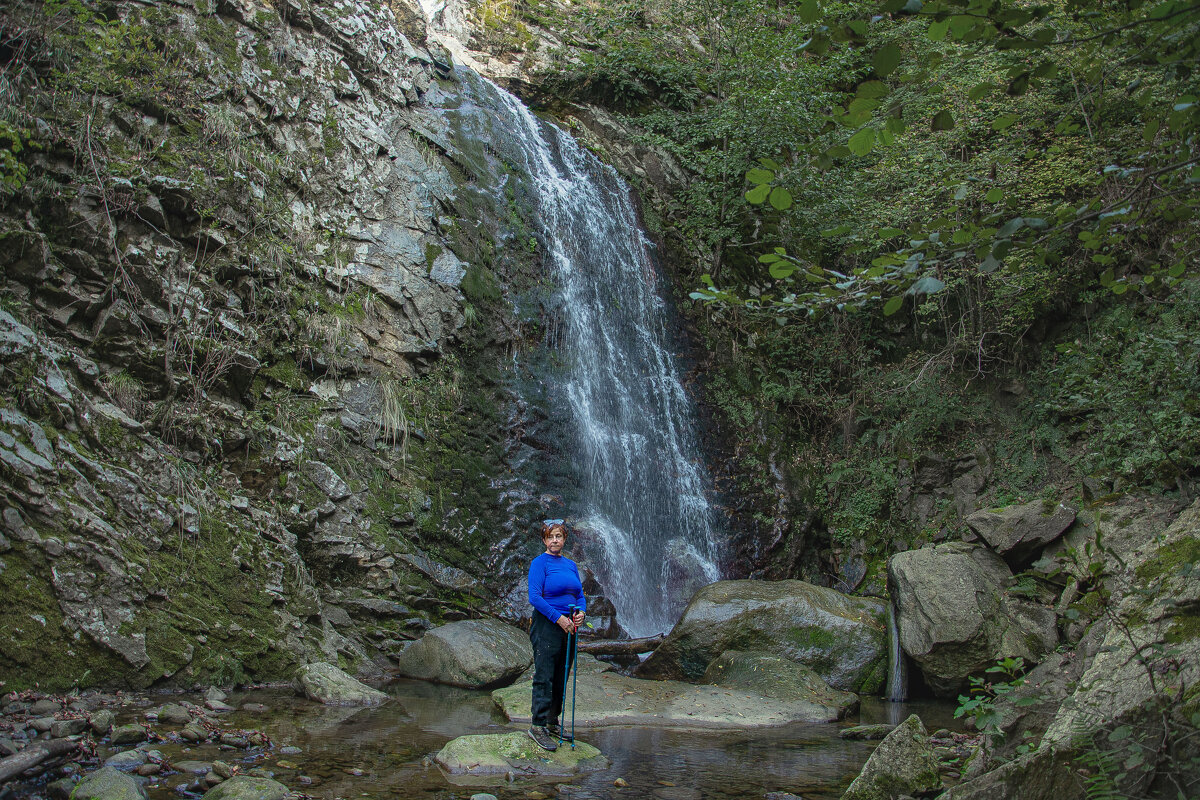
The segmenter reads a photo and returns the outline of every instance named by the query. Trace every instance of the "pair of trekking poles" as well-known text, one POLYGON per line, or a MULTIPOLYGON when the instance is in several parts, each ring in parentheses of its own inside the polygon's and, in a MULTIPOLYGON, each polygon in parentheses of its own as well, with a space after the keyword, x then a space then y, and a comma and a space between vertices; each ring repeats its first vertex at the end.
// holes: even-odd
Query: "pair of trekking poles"
MULTIPOLYGON (((578 636, 577 626, 573 626, 572 631, 568 632, 567 650, 568 668, 564 675, 563 695, 565 700, 566 690, 566 684, 568 679, 572 680, 571 729, 569 737, 564 735, 565 726, 559 725, 559 745, 564 741, 569 741, 572 749, 575 749, 575 709, 577 678, 575 671, 578 636)), ((577 605, 570 605, 568 611, 573 620, 575 613, 582 610, 577 605)))

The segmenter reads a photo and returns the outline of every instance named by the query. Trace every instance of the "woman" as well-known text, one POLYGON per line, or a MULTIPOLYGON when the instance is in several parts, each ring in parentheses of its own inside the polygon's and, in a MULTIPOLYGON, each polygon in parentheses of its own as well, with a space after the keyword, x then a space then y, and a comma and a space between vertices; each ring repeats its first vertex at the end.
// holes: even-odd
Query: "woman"
POLYGON ((533 609, 530 637, 534 654, 534 669, 530 735, 539 746, 550 751, 556 750, 561 733, 559 717, 563 709, 565 686, 569 670, 568 634, 576 631, 583 622, 586 605, 578 568, 575 562, 561 555, 568 535, 563 519, 543 521, 542 536, 546 551, 531 561, 528 580, 528 597, 533 609))

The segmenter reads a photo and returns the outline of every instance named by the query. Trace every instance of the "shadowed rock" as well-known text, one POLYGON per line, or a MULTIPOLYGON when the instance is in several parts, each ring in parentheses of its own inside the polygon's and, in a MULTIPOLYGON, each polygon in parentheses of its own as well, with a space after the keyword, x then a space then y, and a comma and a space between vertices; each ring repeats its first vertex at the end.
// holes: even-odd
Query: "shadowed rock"
POLYGON ((320 662, 304 666, 297 673, 293 686, 296 692, 318 702, 329 705, 356 706, 373 706, 382 704, 387 699, 387 695, 360 682, 335 666, 327 663, 320 662))
POLYGON ((512 732, 503 734, 461 736, 447 743, 435 757, 436 763, 451 775, 476 776, 504 775, 509 774, 533 776, 567 776, 602 769, 608 766, 608 759, 596 748, 584 742, 577 742, 574 748, 564 744, 555 752, 543 750, 524 732, 512 732))
POLYGON ((484 688, 506 685, 516 679, 532 663, 533 653, 527 634, 519 629, 495 620, 466 620, 435 628, 410 645, 397 657, 399 674, 407 677, 469 688, 484 688))
POLYGON ((941 784, 937 761, 924 726, 916 715, 911 715, 883 739, 843 796, 841 800, 888 800, 904 795, 917 795, 939 788, 941 784))

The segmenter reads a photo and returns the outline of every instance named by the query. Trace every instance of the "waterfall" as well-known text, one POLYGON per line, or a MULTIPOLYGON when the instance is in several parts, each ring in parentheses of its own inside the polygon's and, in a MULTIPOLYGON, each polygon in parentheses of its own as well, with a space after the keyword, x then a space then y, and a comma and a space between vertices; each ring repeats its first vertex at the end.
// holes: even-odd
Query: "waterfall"
POLYGON ((629 188, 618 176, 561 129, 540 121, 513 96, 468 71, 459 70, 465 98, 454 113, 467 115, 469 103, 499 119, 489 130, 478 130, 488 147, 528 183, 536 209, 538 242, 555 282, 556 326, 547 336, 558 353, 561 371, 547 387, 547 396, 569 422, 567 458, 577 493, 566 500, 568 524, 588 543, 588 562, 616 607, 621 625, 634 637, 668 630, 694 590, 719 578, 715 514, 705 494, 711 483, 698 449, 693 406, 681 382, 669 323, 670 309, 664 301, 651 243, 639 226, 629 188))
POLYGON ((889 641, 889 671, 886 688, 886 699, 891 702, 902 702, 907 700, 907 672, 904 653, 901 647, 894 603, 889 602, 887 612, 887 618, 889 641))

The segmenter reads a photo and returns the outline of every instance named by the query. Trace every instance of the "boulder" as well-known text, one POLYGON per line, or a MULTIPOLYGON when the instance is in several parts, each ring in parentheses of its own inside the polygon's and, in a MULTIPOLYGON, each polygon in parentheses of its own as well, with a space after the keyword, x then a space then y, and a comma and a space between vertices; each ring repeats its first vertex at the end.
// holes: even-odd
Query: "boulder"
POLYGON ((1061 753, 1053 748, 1045 748, 1018 757, 983 775, 966 780, 939 796, 938 800, 1008 800, 1019 797, 1030 798, 1052 798, 1056 800, 1084 800, 1088 795, 1083 777, 1073 762, 1074 753, 1061 753))
POLYGON ((640 677, 692 681, 701 680, 712 662, 727 650, 755 651, 777 655, 812 668, 831 688, 868 694, 882 689, 887 665, 887 641, 884 604, 880 600, 850 596, 798 580, 776 581, 739 580, 715 582, 697 592, 666 639, 634 672, 640 677))
MULTIPOLYGON (((744 729, 776 726, 802 722, 829 722, 837 720, 846 710, 839 701, 825 706, 813 697, 806 699, 791 699, 740 688, 694 684, 668 680, 642 680, 617 673, 581 670, 571 688, 575 698, 575 724, 580 727, 636 725, 717 729, 744 729)), ((529 723, 532 683, 526 682, 492 691, 492 697, 511 722, 529 723)), ((569 705, 564 721, 569 723, 569 705)))
POLYGON ((176 703, 171 703, 162 706, 157 712, 157 718, 160 723, 175 725, 185 725, 191 721, 193 715, 188 709, 181 705, 176 703))
POLYGON ((143 750, 133 749, 114 754, 105 760, 104 764, 126 772, 134 770, 148 762, 148 756, 143 750))
POLYGON ((1022 657, 1030 666, 1058 645, 1056 618, 1052 609, 1005 593, 1005 588, 1013 575, 1001 557, 981 546, 956 542, 896 554, 888 561, 889 581, 897 609, 897 618, 901 647, 921 669, 926 682, 938 696, 954 697, 966 686, 967 678, 1005 657, 1022 657))
POLYGON ((542 749, 524 732, 511 732, 503 734, 461 736, 448 742, 435 756, 436 763, 452 775, 488 776, 514 773, 526 776, 569 776, 606 768, 609 761, 598 749, 584 742, 576 742, 573 748, 564 744, 557 751, 551 752, 542 749))
POLYGON ((93 732, 99 736, 107 735, 113 726, 115 721, 115 716, 112 711, 105 709, 101 709, 90 716, 90 726, 93 732))
POLYGON ((75 788, 72 797, 76 800, 147 800, 148 795, 145 790, 135 779, 111 766, 106 766, 84 777, 75 788))
POLYGON ((294 690, 312 700, 328 705, 357 706, 377 706, 387 700, 387 695, 362 683, 332 664, 318 662, 303 666, 299 669, 293 682, 294 690))
POLYGON ((51 738, 63 738, 76 735, 82 733, 88 729, 89 725, 87 720, 83 718, 59 720, 52 723, 49 731, 51 738))
POLYGON ((884 723, 858 725, 843 729, 838 733, 841 739, 870 741, 883 739, 894 730, 896 726, 884 723))
POLYGON ((285 785, 269 778, 238 775, 222 782, 204 794, 205 800, 282 800, 288 795, 289 791, 285 785))
POLYGON ((456 622, 433 629, 407 647, 397 658, 399 675, 407 677, 468 688, 492 688, 510 684, 532 664, 533 654, 528 635, 519 629, 496 620, 487 619, 456 622))
POLYGON ((110 742, 114 745, 131 744, 136 744, 146 740, 148 737, 146 728, 141 725, 134 723, 123 725, 112 729, 110 742))
POLYGON ((844 794, 841 800, 890 800, 902 795, 918 795, 941 787, 938 763, 924 726, 916 715, 911 715, 883 739, 844 794))
POLYGON ((833 689, 811 668, 783 657, 767 653, 735 651, 731 650, 722 654, 710 664, 701 681, 706 684, 743 689, 780 700, 808 702, 828 709, 832 716, 830 720, 840 719, 858 707, 859 699, 856 694, 833 689))
POLYGON ((1077 511, 1063 504, 1038 502, 977 511, 966 517, 965 522, 990 548, 1003 557, 1015 570, 1028 565, 1046 545, 1056 540, 1075 522, 1077 511))

